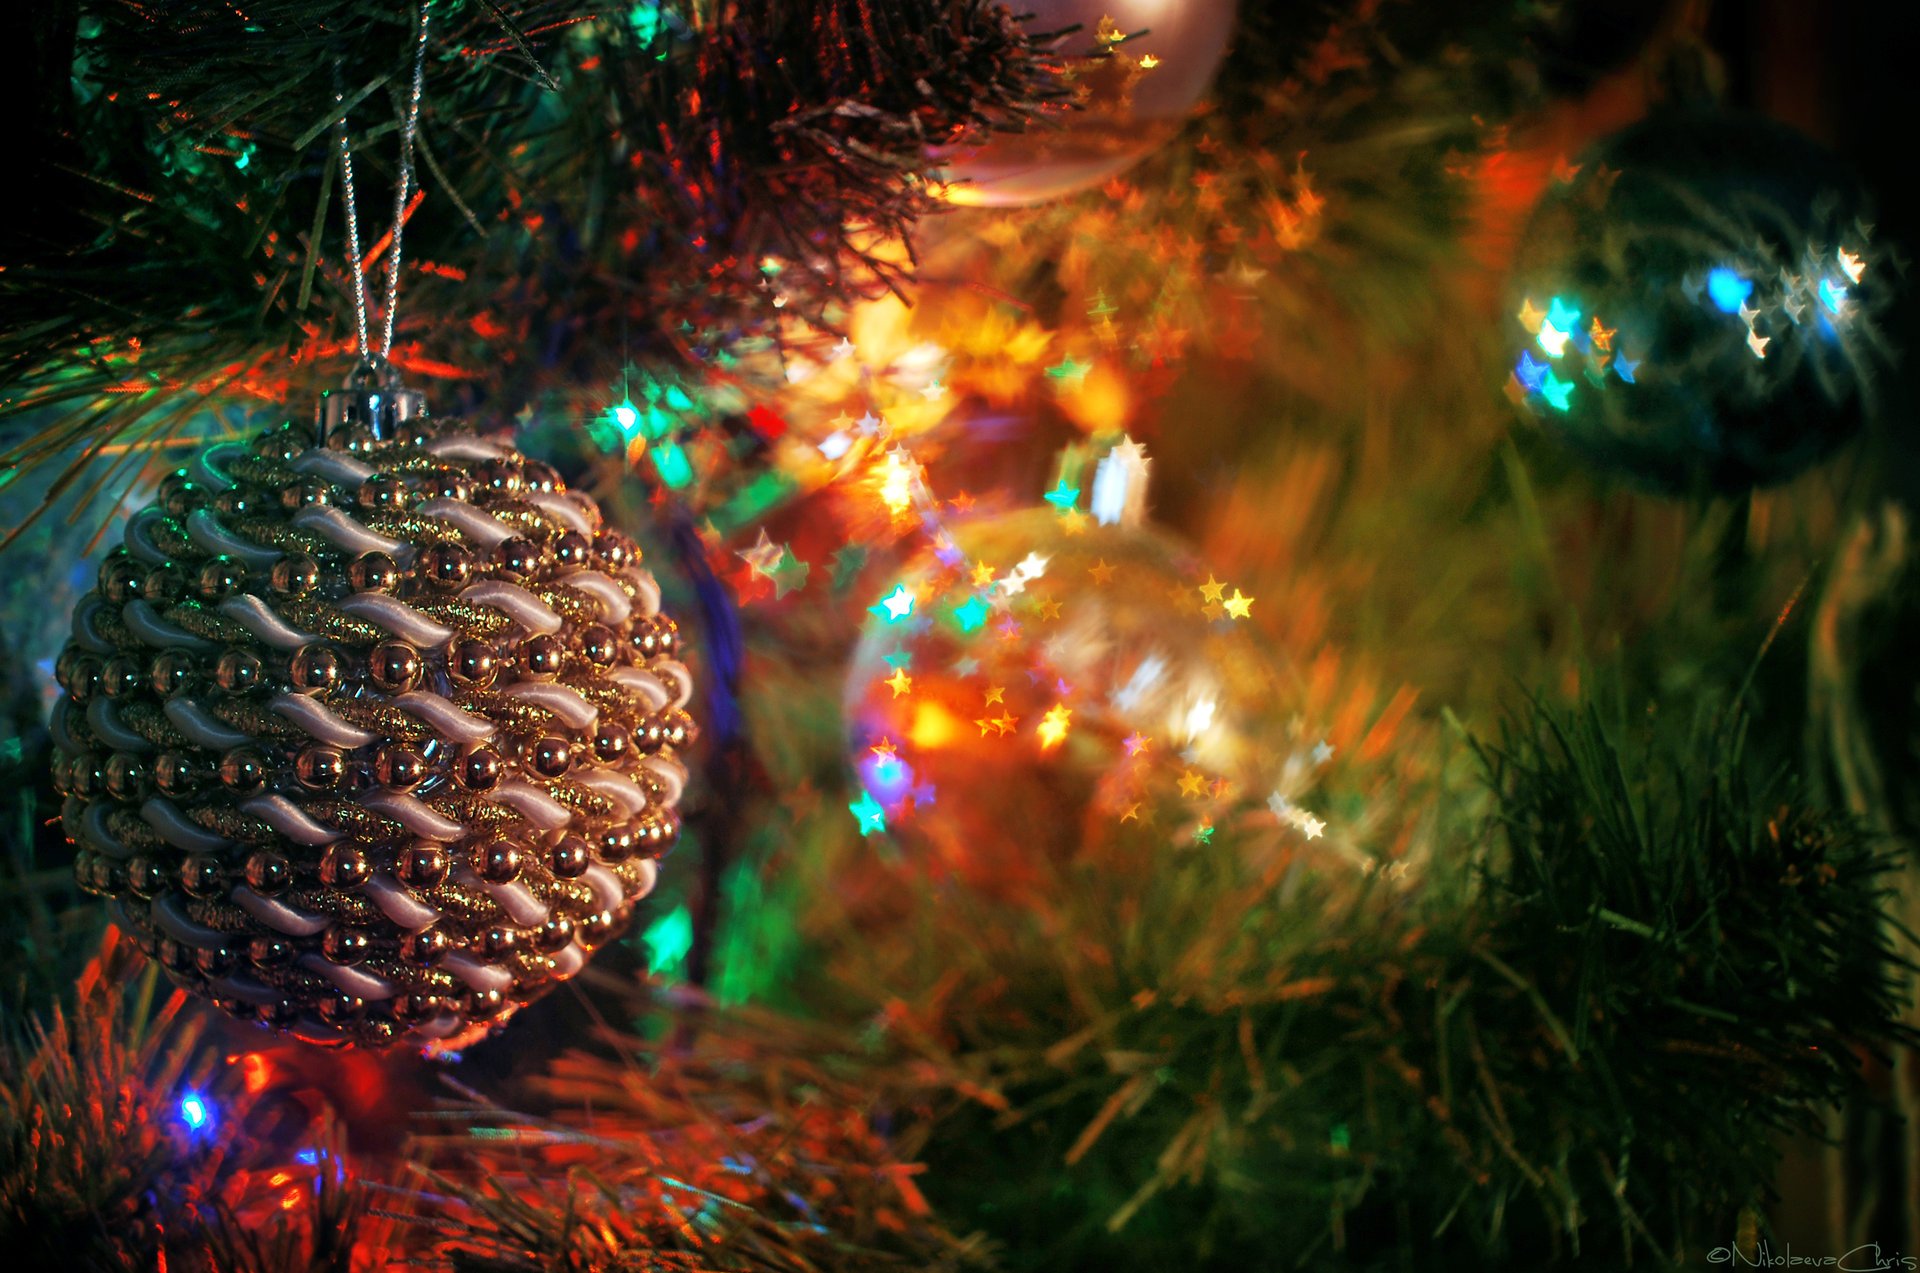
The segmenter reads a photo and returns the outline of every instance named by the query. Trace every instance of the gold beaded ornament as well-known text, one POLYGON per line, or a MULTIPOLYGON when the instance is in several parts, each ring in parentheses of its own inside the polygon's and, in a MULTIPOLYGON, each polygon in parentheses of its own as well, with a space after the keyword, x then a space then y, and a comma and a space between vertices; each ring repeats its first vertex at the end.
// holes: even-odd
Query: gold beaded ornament
POLYGON ((183 986, 228 1011, 316 1042, 461 1048, 585 965, 592 951, 624 929, 678 833, 693 683, 638 547, 546 466, 448 421, 427 420, 420 397, 364 363, 345 389, 325 396, 315 429, 284 425, 247 445, 216 446, 161 482, 158 503, 136 514, 74 615, 72 639, 57 660, 54 779, 81 886, 108 897, 114 919, 183 986))

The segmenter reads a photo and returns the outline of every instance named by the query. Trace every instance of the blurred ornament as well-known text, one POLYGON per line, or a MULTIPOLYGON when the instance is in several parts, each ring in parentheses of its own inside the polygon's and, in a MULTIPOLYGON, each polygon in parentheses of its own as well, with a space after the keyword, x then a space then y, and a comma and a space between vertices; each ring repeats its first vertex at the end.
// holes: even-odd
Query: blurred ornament
POLYGON ((1528 412, 1597 464, 1664 491, 1736 491, 1785 480, 1833 452, 1857 431, 1872 405, 1874 377, 1890 358, 1878 320, 1891 300, 1894 270, 1873 234, 1864 194, 1837 159, 1797 133, 1763 119, 1691 112, 1650 119, 1601 144, 1538 208, 1519 249, 1509 329, 1519 346, 1507 389, 1528 412))
POLYGON ((967 206, 1018 206, 1043 202, 1091 187, 1121 172, 1169 140, 1209 86, 1226 52, 1237 8, 1232 0, 1029 0, 1016 6, 1031 30, 1047 34, 1077 25, 1080 29, 1062 37, 1061 50, 1069 54, 1060 73, 1071 82, 1073 108, 1035 121, 1022 132, 995 132, 978 144, 958 146, 937 156, 948 201, 967 206))
POLYGON ((81 885, 111 898, 115 919, 184 986, 232 1012, 316 1041, 461 1047, 584 966, 590 951, 622 930, 678 832, 691 679, 636 546, 544 465, 447 422, 426 420, 420 397, 365 367, 344 390, 325 396, 317 430, 285 425, 247 445, 218 445, 161 483, 158 503, 137 513, 74 614, 72 639, 56 663, 54 778, 81 885))
POLYGON ((864 835, 888 830, 926 846, 945 867, 985 888, 1016 887, 1031 869, 1024 859, 1065 859, 1086 842, 1088 817, 1114 818, 1170 789, 1173 774, 1198 774, 1203 796, 1233 788, 1252 799, 1264 798, 1259 771, 1270 759, 1250 735, 1272 701, 1270 663, 1240 625, 1190 581, 1198 578, 1187 550, 1132 517, 1096 525, 1082 513, 1042 508, 954 526, 904 572, 878 601, 852 661, 845 694, 852 762, 860 785, 851 809, 864 835))

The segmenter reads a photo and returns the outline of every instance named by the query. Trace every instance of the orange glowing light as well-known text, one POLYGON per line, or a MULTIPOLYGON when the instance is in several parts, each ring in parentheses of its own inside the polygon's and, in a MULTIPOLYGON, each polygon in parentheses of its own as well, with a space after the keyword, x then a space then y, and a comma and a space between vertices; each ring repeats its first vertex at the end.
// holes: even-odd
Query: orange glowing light
POLYGON ((1062 743, 1070 728, 1071 711, 1062 704, 1057 704, 1043 716, 1037 732, 1043 750, 1050 750, 1062 743))
POLYGON ((263 1054, 255 1052, 242 1055, 238 1060, 245 1090, 250 1094, 258 1094, 266 1089, 272 1078, 272 1065, 263 1054))
POLYGON ((897 450, 888 453, 884 470, 881 475, 880 497, 893 514, 902 514, 912 505, 914 494, 915 466, 897 450))
POLYGON ((939 703, 922 699, 916 705, 908 731, 908 739, 913 746, 922 750, 937 750, 951 745, 961 734, 962 722, 939 703))
POLYGON ((1059 403, 1064 413, 1086 433, 1122 430, 1131 420, 1132 406, 1128 384, 1124 372, 1098 363, 1088 374, 1060 391, 1059 403))

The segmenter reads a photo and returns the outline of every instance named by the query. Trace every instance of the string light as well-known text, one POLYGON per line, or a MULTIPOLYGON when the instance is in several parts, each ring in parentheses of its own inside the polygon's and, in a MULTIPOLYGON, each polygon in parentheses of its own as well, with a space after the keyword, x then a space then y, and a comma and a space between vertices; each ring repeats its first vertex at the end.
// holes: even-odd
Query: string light
POLYGON ((861 835, 865 837, 877 831, 883 832, 888 828, 884 809, 874 798, 871 793, 862 791, 860 799, 849 804, 849 809, 857 819, 861 835))
POLYGON ((1707 284, 1709 296, 1715 305, 1724 313, 1732 314, 1740 312, 1754 290, 1754 283, 1727 267, 1719 267, 1710 271, 1707 284))
POLYGON ((214 1120, 213 1108, 203 1095, 196 1091, 189 1091, 181 1097, 178 1106, 180 1120, 190 1133, 199 1133, 209 1128, 214 1120))
POLYGON ((914 597, 903 584, 895 586, 894 590, 868 610, 890 623, 895 623, 911 615, 914 608, 914 597))
POLYGON ((1064 704, 1057 704, 1046 713, 1037 729, 1037 735, 1044 750, 1050 750, 1060 745, 1069 732, 1071 712, 1064 704))

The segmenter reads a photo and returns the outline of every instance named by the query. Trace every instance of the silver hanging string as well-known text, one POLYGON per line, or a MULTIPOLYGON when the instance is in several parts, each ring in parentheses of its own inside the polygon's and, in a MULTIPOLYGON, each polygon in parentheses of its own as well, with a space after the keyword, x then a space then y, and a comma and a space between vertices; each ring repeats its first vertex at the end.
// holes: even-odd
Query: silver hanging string
MULTIPOLYGON (((412 78, 401 124, 401 149, 395 193, 393 222, 387 262, 381 345, 378 356, 383 363, 390 355, 396 319, 405 213, 413 187, 415 138, 422 96, 429 21, 428 0, 422 0, 417 10, 412 78)), ((352 152, 347 130, 344 89, 337 86, 335 95, 340 114, 334 123, 340 160, 347 250, 354 302, 358 352, 363 363, 374 361, 369 336, 369 314, 360 241, 352 152)))
POLYGON ((405 216, 414 176, 414 146, 422 94, 429 21, 428 0, 422 0, 418 6, 411 85, 402 124, 400 157, 394 207, 392 236, 387 263, 382 339, 380 355, 385 360, 390 354, 394 332, 401 267, 401 251, 405 216))
POLYGON ((335 126, 342 174, 343 200, 346 228, 346 247, 353 295, 359 353, 362 361, 369 361, 368 316, 357 215, 357 202, 353 173, 352 154, 345 123, 345 100, 343 90, 336 88, 336 102, 341 112, 335 126))

